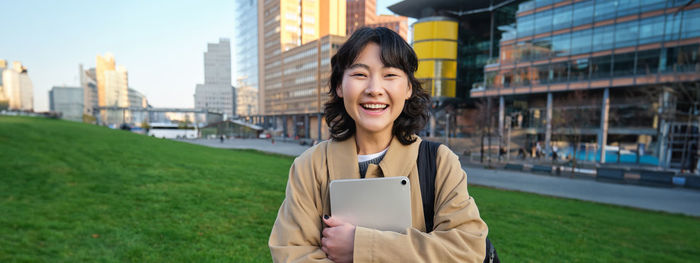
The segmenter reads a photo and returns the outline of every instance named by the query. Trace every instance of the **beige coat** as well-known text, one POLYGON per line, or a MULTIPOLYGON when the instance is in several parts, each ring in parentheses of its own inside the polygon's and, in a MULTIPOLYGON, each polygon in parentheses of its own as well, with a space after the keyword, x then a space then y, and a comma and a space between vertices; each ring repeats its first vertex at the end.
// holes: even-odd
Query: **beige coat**
MULTIPOLYGON (((439 147, 436 161, 437 165, 434 228, 430 234, 425 233, 425 226, 417 167, 416 163, 420 139, 409 145, 402 145, 395 137, 391 142, 388 150, 379 165, 371 164, 366 173, 366 178, 381 177, 408 176, 411 185, 412 221, 413 227, 404 234, 388 231, 382 231, 361 227, 356 228, 354 246, 354 262, 482 262, 485 255, 485 240, 488 230, 486 225, 479 216, 479 212, 473 198, 468 195, 466 175, 456 155, 443 145, 439 147)), ((330 207, 328 185, 331 180, 342 179, 360 178, 355 139, 351 138, 344 141, 325 141, 307 150, 295 160, 290 170, 285 199, 280 208, 268 242, 274 262, 330 262, 320 248, 323 226, 321 218, 324 214, 330 215, 330 207)))

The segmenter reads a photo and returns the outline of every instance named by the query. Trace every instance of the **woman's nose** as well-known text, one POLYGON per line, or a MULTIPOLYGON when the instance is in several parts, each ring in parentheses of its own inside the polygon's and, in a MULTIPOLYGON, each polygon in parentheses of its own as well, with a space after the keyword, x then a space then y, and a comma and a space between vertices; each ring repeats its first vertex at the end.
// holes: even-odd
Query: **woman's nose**
POLYGON ((378 96, 383 94, 383 92, 382 81, 380 77, 371 77, 367 87, 365 90, 365 93, 370 96, 378 96))

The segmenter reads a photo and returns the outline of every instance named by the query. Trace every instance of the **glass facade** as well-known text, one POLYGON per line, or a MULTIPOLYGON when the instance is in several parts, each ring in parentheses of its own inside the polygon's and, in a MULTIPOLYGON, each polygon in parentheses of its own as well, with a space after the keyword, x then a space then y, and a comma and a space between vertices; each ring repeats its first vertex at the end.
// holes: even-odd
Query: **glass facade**
MULTIPOLYGON (((233 50, 233 72, 234 86, 238 87, 247 86, 258 90, 258 31, 257 24, 258 18, 257 16, 258 0, 240 0, 235 2, 235 7, 234 16, 235 14, 234 36, 232 48, 233 50)), ((253 113, 258 111, 254 108, 253 113)))
POLYGON ((514 33, 506 32, 502 33, 501 46, 502 53, 496 63, 485 67, 485 88, 489 89, 575 81, 584 81, 627 76, 681 72, 698 72, 698 66, 693 58, 700 41, 693 41, 700 36, 700 8, 691 5, 691 8, 679 9, 687 1, 660 1, 656 0, 642 1, 615 1, 591 0, 556 6, 550 1, 532 1, 519 4, 514 33), (549 5, 549 9, 534 12, 534 8, 543 7, 549 5), (527 63, 546 64, 534 66, 527 63), (517 69, 522 66, 527 69, 517 69))
MULTIPOLYGON (((498 7, 491 12, 478 13, 459 17, 459 24, 457 60, 457 86, 456 97, 462 99, 467 99, 470 97, 469 90, 475 87, 480 87, 484 82, 484 78, 483 69, 493 58, 497 58, 501 48, 499 41, 503 39, 511 39, 516 37, 518 33, 512 26, 516 21, 515 16, 518 7, 517 2, 498 7)), ((530 21, 530 30, 533 30, 534 21, 530 21)))
POLYGON ((669 0, 567 1, 538 0, 520 3, 512 31, 502 33, 499 58, 484 67, 484 88, 472 89, 471 96, 475 98, 500 97, 504 100, 504 114, 524 119, 523 124, 518 126, 526 129, 527 141, 531 143, 544 141, 544 145, 568 145, 577 136, 590 145, 616 145, 621 149, 632 150, 642 148, 648 155, 648 164, 669 168, 685 167, 677 155, 688 150, 671 142, 675 127, 700 126, 696 119, 700 92, 697 85, 700 80, 700 4, 686 1, 669 0), (604 98, 608 98, 609 108, 601 108, 604 98), (549 106, 552 110, 552 117, 548 119, 545 114, 549 106), (553 96, 553 103, 544 98, 553 96), (608 120, 602 124, 602 115, 608 120))
MULTIPOLYGON (((497 6, 479 5, 478 1, 454 1, 451 6, 425 1, 409 1, 395 9, 418 18, 441 15, 456 19, 459 23, 457 59, 457 98, 470 98, 455 104, 456 123, 449 126, 457 136, 472 137, 480 132, 482 136, 492 136, 502 146, 506 140, 516 141, 526 149, 538 142, 550 153, 553 146, 573 148, 579 142, 598 151, 595 158, 605 158, 601 147, 616 146, 622 151, 641 150, 647 154, 645 164, 679 168, 678 152, 688 153, 671 142, 676 130, 686 129, 688 125, 700 127, 697 117, 700 110, 700 38, 700 2, 682 0, 533 0, 529 1, 503 1, 497 6), (521 129, 517 138, 503 138, 506 129, 521 129)), ((435 116, 437 126, 441 127, 441 118, 451 122, 438 112, 435 116)))

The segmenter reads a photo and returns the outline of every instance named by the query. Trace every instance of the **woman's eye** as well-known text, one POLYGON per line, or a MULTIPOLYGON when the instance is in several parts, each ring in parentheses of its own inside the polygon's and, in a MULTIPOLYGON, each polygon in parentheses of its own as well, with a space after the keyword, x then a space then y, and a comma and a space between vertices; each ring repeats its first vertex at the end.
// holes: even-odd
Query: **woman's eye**
POLYGON ((354 73, 350 75, 352 76, 360 77, 364 77, 367 76, 363 73, 354 73))
POLYGON ((393 74, 389 73, 391 74, 386 74, 385 77, 395 77, 399 75, 393 74))

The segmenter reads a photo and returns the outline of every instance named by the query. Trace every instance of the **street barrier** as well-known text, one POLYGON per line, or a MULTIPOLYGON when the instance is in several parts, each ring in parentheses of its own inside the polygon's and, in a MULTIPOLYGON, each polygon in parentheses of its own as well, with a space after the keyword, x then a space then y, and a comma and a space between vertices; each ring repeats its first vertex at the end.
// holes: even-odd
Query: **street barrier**
POLYGON ((521 171, 523 170, 523 166, 524 165, 520 164, 507 163, 504 167, 504 169, 510 170, 521 171))
POLYGON ((700 189, 700 176, 687 176, 685 182, 685 187, 689 188, 700 189))
POLYGON ((658 185, 667 186, 673 186, 673 177, 675 174, 675 172, 665 171, 640 171, 640 182, 646 184, 658 185))
POLYGON ((617 181, 619 182, 624 181, 624 170, 616 168, 607 168, 599 167, 595 170, 597 170, 596 179, 608 180, 613 181, 617 181))
POLYGON ((552 166, 544 165, 534 165, 531 170, 533 172, 539 172, 551 174, 552 172, 552 166))

